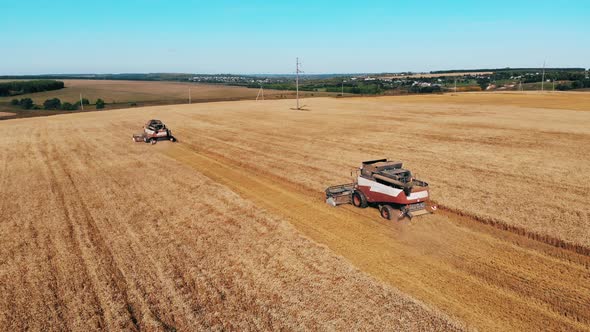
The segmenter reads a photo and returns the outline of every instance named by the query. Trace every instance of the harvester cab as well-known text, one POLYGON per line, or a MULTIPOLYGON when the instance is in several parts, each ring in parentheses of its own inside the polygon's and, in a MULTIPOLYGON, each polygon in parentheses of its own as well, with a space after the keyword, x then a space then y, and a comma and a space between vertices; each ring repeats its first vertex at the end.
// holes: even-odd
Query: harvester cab
POLYGON ((156 144, 160 140, 168 140, 172 142, 177 142, 176 138, 172 135, 172 131, 166 127, 166 126, 161 120, 151 119, 144 125, 143 132, 138 134, 133 134, 133 142, 143 142, 147 143, 156 144))
POLYGON ((410 218, 431 213, 436 210, 436 206, 430 203, 428 183, 413 177, 411 171, 402 168, 402 162, 383 159, 362 162, 353 183, 332 186, 326 189, 326 202, 333 206, 344 204, 352 204, 357 207, 364 208, 371 206, 378 207, 382 217, 389 220, 400 220, 406 216, 410 218))

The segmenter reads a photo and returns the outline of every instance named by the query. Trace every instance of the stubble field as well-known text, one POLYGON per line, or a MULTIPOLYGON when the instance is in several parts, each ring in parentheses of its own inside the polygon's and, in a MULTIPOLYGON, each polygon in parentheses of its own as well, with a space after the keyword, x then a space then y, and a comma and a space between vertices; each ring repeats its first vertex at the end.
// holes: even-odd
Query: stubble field
MULTIPOLYGON (((193 102, 246 99, 256 98, 259 90, 242 87, 207 84, 199 84, 183 82, 149 81, 101 80, 67 79, 62 80, 65 84, 65 89, 15 96, 21 98, 30 97, 37 105, 42 105, 45 100, 54 98, 73 103, 79 100, 80 94, 92 102, 99 98, 103 99, 108 104, 124 104, 135 103, 139 104, 168 103, 188 103, 189 97, 189 88, 191 88, 191 98, 193 102)), ((283 91, 269 90, 264 92, 266 98, 289 97, 295 93, 291 91, 283 91)), ((13 97, 0 97, 0 101, 9 102, 13 97)))
MULTIPOLYGON (((99 98, 107 103, 105 110, 119 109, 123 108, 175 104, 185 104, 189 102, 189 90, 192 103, 219 101, 254 100, 258 97, 260 99, 287 99, 295 97, 295 91, 264 90, 259 96, 259 89, 234 86, 182 82, 160 81, 93 80, 76 79, 60 80, 65 83, 65 89, 5 97, 0 97, 0 120, 63 114, 69 114, 75 112, 82 112, 82 110, 73 111, 55 110, 24 110, 18 106, 11 105, 11 99, 31 98, 35 104, 42 108, 44 103, 47 99, 58 98, 62 102, 78 103, 80 96, 89 100, 91 104, 84 107, 85 111, 93 111, 97 109, 94 104, 99 98)), ((303 97, 336 95, 334 93, 318 92, 299 92, 303 97)))
POLYGON ((307 111, 292 111, 292 101, 228 102, 171 106, 4 121, 0 126, 9 136, 0 143, 2 212, 0 256, 0 283, 2 291, 0 326, 10 328, 185 328, 198 325, 205 328, 372 329, 446 329, 475 328, 483 330, 590 330, 590 228, 588 198, 590 194, 590 110, 586 93, 548 94, 479 94, 306 100, 307 111), (350 181, 349 172, 363 160, 383 157, 399 159, 431 185, 433 198, 442 206, 440 213, 396 224, 379 219, 376 209, 332 208, 323 203, 324 187, 350 181), (180 143, 161 142, 154 146, 131 142, 131 135, 149 118, 160 118, 172 128, 180 143))

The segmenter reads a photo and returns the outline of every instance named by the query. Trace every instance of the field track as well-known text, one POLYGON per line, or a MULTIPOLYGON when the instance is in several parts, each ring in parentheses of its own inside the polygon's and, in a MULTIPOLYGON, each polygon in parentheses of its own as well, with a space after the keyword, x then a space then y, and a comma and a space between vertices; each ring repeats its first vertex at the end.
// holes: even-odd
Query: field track
POLYGON ((165 153, 251 200, 258 206, 288 219, 302 232, 318 242, 323 243, 368 273, 461 319, 482 330, 590 330, 590 286, 583 280, 589 280, 590 257, 583 256, 479 225, 477 221, 464 220, 453 213, 444 213, 395 226, 376 218, 376 211, 371 209, 361 210, 349 207, 335 209, 323 203, 323 194, 314 193, 255 169, 250 169, 206 151, 180 145, 166 149, 165 153))

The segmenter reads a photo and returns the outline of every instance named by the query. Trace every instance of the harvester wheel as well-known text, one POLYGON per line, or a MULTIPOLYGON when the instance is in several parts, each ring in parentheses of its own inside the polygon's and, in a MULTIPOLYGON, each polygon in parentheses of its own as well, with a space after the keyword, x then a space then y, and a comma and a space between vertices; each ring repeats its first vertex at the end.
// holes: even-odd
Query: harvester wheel
POLYGON ((156 138, 150 138, 149 142, 152 144, 152 145, 157 143, 157 142, 156 138))
POLYGON ((380 207, 380 211, 381 217, 387 220, 399 221, 401 218, 402 214, 400 210, 396 209, 389 205, 383 205, 381 206, 380 207))
POLYGON ((352 204, 356 207, 362 208, 366 208, 368 205, 366 197, 361 191, 354 191, 354 192, 352 195, 352 204))
POLYGON ((175 137, 171 136, 170 136, 169 140, 172 142, 176 142, 177 141, 175 137))

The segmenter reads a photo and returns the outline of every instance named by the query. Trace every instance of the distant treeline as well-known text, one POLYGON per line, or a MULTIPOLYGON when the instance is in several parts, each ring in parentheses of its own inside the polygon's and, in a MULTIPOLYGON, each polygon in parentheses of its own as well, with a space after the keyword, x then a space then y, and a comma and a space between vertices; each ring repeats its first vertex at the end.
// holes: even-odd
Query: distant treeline
MULTIPOLYGON (((413 81, 407 81, 396 83, 377 80, 373 81, 354 81, 348 80, 344 82, 338 79, 328 79, 326 80, 307 80, 301 83, 299 87, 299 91, 314 92, 326 92, 352 94, 367 95, 378 95, 395 90, 399 92, 410 93, 434 93, 441 92, 441 86, 419 86, 413 85, 413 81)), ((284 83, 269 83, 255 84, 257 83, 243 85, 237 84, 235 85, 245 86, 251 88, 257 88, 262 87, 266 89, 283 90, 290 90, 292 91, 296 89, 295 82, 286 82, 284 83)))
MULTIPOLYGON (((492 80, 514 79, 519 78, 517 79, 523 83, 528 83, 539 82, 543 77, 542 71, 529 72, 525 71, 508 71, 496 72, 488 77, 492 80)), ((585 79, 585 71, 571 71, 555 70, 547 71, 546 69, 544 77, 547 80, 559 80, 576 81, 585 79)))
MULTIPOLYGON (((507 67, 507 68, 482 69, 468 69, 448 70, 432 71, 429 73, 434 74, 458 73, 477 72, 507 72, 505 71, 512 72, 531 72, 542 71, 544 68, 512 68, 507 67)), ((576 72, 583 71, 587 70, 585 68, 545 68, 545 72, 552 71, 572 71, 576 72)))
MULTIPOLYGON (((83 98, 81 100, 74 103, 64 102, 57 98, 53 98, 51 99, 47 99, 43 104, 43 109, 48 110, 64 110, 71 111, 76 110, 82 105, 90 105, 89 99, 83 98)), ((10 102, 14 106, 18 106, 26 110, 32 110, 30 109, 38 110, 42 107, 33 103, 35 102, 30 98, 23 98, 19 100, 15 98, 10 102)), ((105 108, 105 102, 101 99, 97 99, 96 104, 95 102, 96 109, 101 109, 105 108)))
MULTIPOLYGON (((0 79, 26 79, 30 80, 35 79, 74 79, 97 80, 120 80, 143 81, 187 81, 195 76, 206 77, 210 77, 213 83, 220 83, 216 78, 220 76, 227 77, 237 77, 246 78, 254 80, 262 77, 276 79, 294 79, 295 74, 254 74, 250 75, 230 74, 210 74, 188 73, 122 73, 120 74, 52 74, 30 75, 0 75, 0 79)), ((306 78, 321 79, 339 77, 357 76, 361 74, 307 74, 306 78)))
POLYGON ((0 79, 55 79, 76 79, 99 80, 121 80, 144 81, 185 81, 194 76, 196 74, 156 73, 123 73, 121 74, 61 74, 39 75, 18 75, 0 76, 0 79))
MULTIPOLYGON (((369 83, 359 82, 360 83, 350 82, 343 85, 341 82, 307 81, 300 84, 299 89, 300 91, 315 92, 335 92, 337 93, 342 92, 352 94, 368 94, 370 95, 383 93, 385 90, 380 82, 373 82, 369 83)), ((295 82, 285 82, 281 83, 243 84, 237 84, 235 85, 251 88, 257 88, 262 87, 266 89, 281 90, 296 90, 295 82)))
POLYGON ((590 79, 583 79, 585 80, 580 80, 571 82, 567 82, 559 83, 555 88, 562 91, 569 90, 586 88, 590 88, 590 79))
POLYGON ((64 88, 64 82, 60 81, 52 80, 33 80, 31 81, 16 81, 0 83, 0 96, 11 96, 30 93, 40 92, 47 91, 56 90, 64 88))

